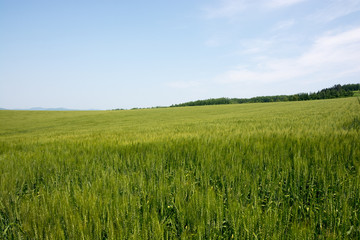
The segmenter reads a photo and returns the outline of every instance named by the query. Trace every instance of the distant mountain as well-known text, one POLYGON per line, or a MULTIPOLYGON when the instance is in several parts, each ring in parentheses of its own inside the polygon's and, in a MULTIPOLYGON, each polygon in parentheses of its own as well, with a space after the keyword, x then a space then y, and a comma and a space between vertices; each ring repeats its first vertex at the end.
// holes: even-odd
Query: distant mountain
POLYGON ((34 107, 27 110, 42 111, 77 111, 74 109, 70 109, 64 108, 58 107, 60 108, 46 108, 38 107, 34 107))
POLYGON ((97 109, 86 109, 82 110, 76 109, 71 109, 59 107, 57 108, 51 108, 35 107, 31 107, 33 108, 23 109, 10 109, 0 108, 0 110, 13 110, 30 111, 100 111, 97 109))

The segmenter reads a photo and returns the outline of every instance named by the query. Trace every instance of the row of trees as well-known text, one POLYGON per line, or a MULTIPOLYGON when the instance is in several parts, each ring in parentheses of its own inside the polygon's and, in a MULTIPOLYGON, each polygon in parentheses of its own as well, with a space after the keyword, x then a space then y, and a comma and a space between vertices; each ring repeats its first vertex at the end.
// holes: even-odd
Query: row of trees
POLYGON ((330 88, 326 88, 319 91, 315 93, 302 93, 291 95, 264 96, 249 98, 221 98, 201 100, 194 101, 178 104, 172 105, 171 107, 191 106, 212 105, 226 104, 245 103, 273 102, 294 101, 316 100, 319 99, 327 99, 345 97, 349 97, 354 95, 354 91, 360 91, 360 84, 352 84, 342 85, 338 84, 330 88))

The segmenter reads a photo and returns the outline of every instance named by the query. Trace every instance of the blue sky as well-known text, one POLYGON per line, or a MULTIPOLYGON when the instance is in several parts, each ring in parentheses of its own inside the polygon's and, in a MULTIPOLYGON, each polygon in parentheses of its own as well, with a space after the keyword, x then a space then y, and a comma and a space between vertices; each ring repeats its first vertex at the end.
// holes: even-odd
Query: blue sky
POLYGON ((265 95, 290 94, 302 92, 313 92, 335 84, 360 83, 360 0, 191 0, 175 1, 155 0, 151 1, 73 0, 50 1, 26 0, 0 0, 0 108, 61 107, 80 109, 103 109, 164 106, 199 99, 223 97, 236 97, 241 98, 265 95))

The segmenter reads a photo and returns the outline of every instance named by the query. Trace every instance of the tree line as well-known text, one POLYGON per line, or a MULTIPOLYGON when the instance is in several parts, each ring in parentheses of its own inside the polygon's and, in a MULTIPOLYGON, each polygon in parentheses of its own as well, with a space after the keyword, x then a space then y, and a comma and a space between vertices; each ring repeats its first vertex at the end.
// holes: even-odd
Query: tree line
POLYGON ((170 106, 171 107, 193 106, 212 105, 229 104, 252 103, 276 102, 297 101, 315 100, 324 99, 338 98, 345 97, 350 97, 354 95, 354 91, 360 91, 360 84, 349 84, 343 85, 337 84, 332 87, 323 89, 315 93, 301 93, 290 95, 261 96, 257 97, 249 98, 214 98, 203 100, 192 101, 179 104, 175 104, 170 106))

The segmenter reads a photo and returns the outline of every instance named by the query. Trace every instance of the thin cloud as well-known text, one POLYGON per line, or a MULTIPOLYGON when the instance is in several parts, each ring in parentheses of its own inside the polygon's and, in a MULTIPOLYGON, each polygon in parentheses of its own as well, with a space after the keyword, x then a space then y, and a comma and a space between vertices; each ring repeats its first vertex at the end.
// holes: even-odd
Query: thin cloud
POLYGON ((221 0, 219 5, 204 8, 206 18, 230 18, 235 16, 247 8, 248 4, 246 0, 221 0))
POLYGON ((203 9, 205 13, 206 18, 212 19, 217 18, 233 18, 237 16, 246 10, 250 9, 255 10, 264 9, 271 10, 279 8, 288 7, 308 0, 270 0, 272 1, 266 0, 220 0, 217 5, 213 6, 208 6, 203 9))
POLYGON ((328 34, 318 38, 308 50, 300 56, 286 59, 266 58, 260 63, 252 69, 245 67, 241 69, 236 69, 226 72, 217 78, 217 81, 223 83, 233 83, 246 82, 261 83, 278 82, 311 79, 326 79, 326 80, 338 78, 339 79, 355 75, 360 73, 360 27, 354 29, 334 34, 328 34))
POLYGON ((306 1, 307 0, 272 0, 268 2, 267 5, 270 8, 278 8, 291 6, 299 3, 302 2, 306 1))
POLYGON ((286 30, 290 28, 295 24, 295 20, 291 19, 292 20, 288 20, 279 22, 274 26, 273 31, 279 31, 286 30))
POLYGON ((350 14, 356 12, 360 11, 360 1, 356 0, 332 0, 330 4, 325 8, 310 16, 310 19, 313 20, 320 22, 330 22, 334 20, 350 14))

